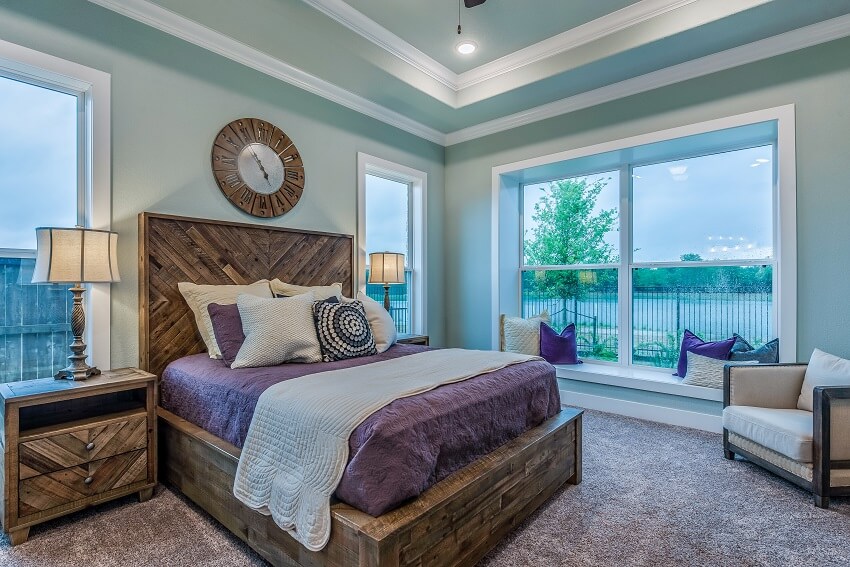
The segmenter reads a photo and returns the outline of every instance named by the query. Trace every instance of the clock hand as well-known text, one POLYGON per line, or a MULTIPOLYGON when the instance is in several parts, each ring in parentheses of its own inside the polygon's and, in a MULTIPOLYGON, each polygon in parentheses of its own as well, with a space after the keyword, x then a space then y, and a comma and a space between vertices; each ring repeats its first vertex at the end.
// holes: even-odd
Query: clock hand
POLYGON ((269 176, 262 164, 261 161, 250 145, 248 150, 250 150, 262 173, 269 186, 272 186, 269 180, 269 176))

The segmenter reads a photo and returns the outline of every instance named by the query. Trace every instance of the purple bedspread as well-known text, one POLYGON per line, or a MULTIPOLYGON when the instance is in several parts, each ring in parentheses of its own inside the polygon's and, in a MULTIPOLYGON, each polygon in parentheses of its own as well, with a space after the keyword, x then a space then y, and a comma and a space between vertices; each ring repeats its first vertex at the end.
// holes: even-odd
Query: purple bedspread
MULTIPOLYGON (((457 383, 445 385, 425 393, 397 400, 371 415, 351 434, 349 462, 336 493, 337 498, 373 516, 378 516, 401 505, 452 473, 554 415, 560 410, 560 398, 553 367, 544 361, 533 361, 511 366, 457 383)), ((162 407, 238 447, 243 445, 258 398, 265 389, 284 380, 333 369, 353 367, 412 354, 428 348, 414 345, 395 345, 383 354, 330 363, 292 364, 260 368, 230 369, 222 361, 210 359, 206 353, 182 358, 170 364, 164 372, 160 388, 162 407)))

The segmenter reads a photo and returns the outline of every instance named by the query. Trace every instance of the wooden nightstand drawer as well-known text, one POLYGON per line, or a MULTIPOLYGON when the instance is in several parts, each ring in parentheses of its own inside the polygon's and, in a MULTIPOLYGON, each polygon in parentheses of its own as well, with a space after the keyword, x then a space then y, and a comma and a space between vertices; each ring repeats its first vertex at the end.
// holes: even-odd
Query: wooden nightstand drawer
POLYGON ((112 417, 108 416, 67 424, 60 429, 55 427, 32 431, 21 436, 19 448, 19 479, 23 480, 39 475, 68 468, 120 454, 145 448, 147 444, 147 413, 142 409, 137 411, 118 414, 112 417))
POLYGON ((22 519, 29 515, 50 510, 66 504, 77 502, 101 493, 146 480, 147 476, 147 451, 142 449, 64 469, 20 481, 19 494, 19 514, 22 519))

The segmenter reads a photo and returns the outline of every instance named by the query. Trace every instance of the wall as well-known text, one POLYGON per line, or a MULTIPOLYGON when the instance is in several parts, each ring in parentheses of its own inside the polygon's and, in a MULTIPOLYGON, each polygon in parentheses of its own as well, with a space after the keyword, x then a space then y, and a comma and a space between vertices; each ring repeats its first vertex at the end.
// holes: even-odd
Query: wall
POLYGON ((850 263, 850 181, 850 162, 847 158, 850 141, 850 105, 846 104, 850 86, 850 39, 843 39, 605 104, 450 147, 446 151, 446 259, 446 303, 448 345, 487 349, 490 345, 490 259, 491 169, 496 165, 717 118, 792 103, 796 105, 798 252, 798 360, 807 360, 815 346, 841 356, 850 356, 846 322, 850 320, 850 307, 847 268, 850 263))
POLYGON ((433 344, 443 343, 442 215, 443 211, 444 149, 187 43, 82 0, 9 0, 0 5, 0 38, 112 74, 112 228, 119 233, 121 282, 112 287, 112 366, 135 365, 138 359, 137 214, 147 211, 356 234, 356 154, 360 150, 428 173, 428 264, 428 322, 433 344), (262 117, 281 127, 295 141, 305 161, 307 184, 303 198, 289 214, 269 222, 251 217, 230 204, 219 191, 210 172, 210 147, 218 129, 233 119, 245 116, 262 117))

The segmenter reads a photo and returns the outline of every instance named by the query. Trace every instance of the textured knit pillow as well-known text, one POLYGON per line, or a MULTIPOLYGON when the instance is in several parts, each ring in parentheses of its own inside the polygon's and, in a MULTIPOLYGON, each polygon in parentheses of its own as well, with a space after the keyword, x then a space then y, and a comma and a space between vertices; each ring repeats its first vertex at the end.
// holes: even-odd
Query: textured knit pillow
POLYGON ((500 316, 500 350, 536 356, 540 356, 540 323, 550 323, 550 318, 548 312, 544 311, 538 315, 527 319, 519 317, 500 316))
POLYGON ((254 296, 268 298, 272 297, 268 280, 261 280, 249 285, 199 285, 188 282, 178 282, 178 289, 183 296, 195 317, 197 327, 211 358, 221 359, 221 352, 217 344, 207 308, 210 303, 217 303, 221 305, 235 304, 239 294, 248 294, 254 296))
MULTIPOLYGON (((681 383, 685 384, 720 389, 723 387, 723 377, 725 365, 730 364, 730 361, 703 356, 689 351, 687 354, 688 365, 687 366, 687 375, 681 383)), ((744 361, 734 364, 739 365, 751 365, 758 364, 758 361, 744 361)))
POLYGON ((329 362, 377 354, 375 340, 368 320, 362 302, 356 300, 346 303, 330 303, 323 301, 317 301, 313 303, 313 312, 316 330, 320 345, 323 362, 329 362))
POLYGON ((805 372, 805 376, 797 406, 799 410, 813 411, 813 389, 818 386, 850 386, 850 361, 827 353, 815 348, 805 372))
POLYGON ((316 333, 312 308, 315 299, 311 292, 288 298, 262 299, 247 295, 241 295, 236 299, 241 318, 245 339, 231 367, 232 368, 271 366, 289 362, 314 363, 322 360, 321 350, 316 333))
POLYGON ((762 363, 779 363, 779 338, 775 339, 757 348, 753 348, 751 344, 738 334, 733 334, 735 342, 729 356, 729 361, 756 361, 762 363))
POLYGON ((541 323, 540 328, 540 356, 552 364, 568 364, 573 365, 581 363, 577 355, 577 341, 575 324, 571 323, 559 334, 546 323, 541 323))
POLYGON ((686 329, 683 336, 677 368, 677 373, 673 374, 684 378, 688 370, 687 353, 691 352, 711 358, 720 359, 726 361, 735 341, 735 337, 719 341, 711 342, 707 342, 686 329))
POLYGON ((342 298, 342 283, 335 283, 325 286, 301 286, 287 283, 275 278, 269 282, 273 294, 277 297, 290 297, 310 292, 313 293, 316 300, 323 300, 331 297, 342 298))

